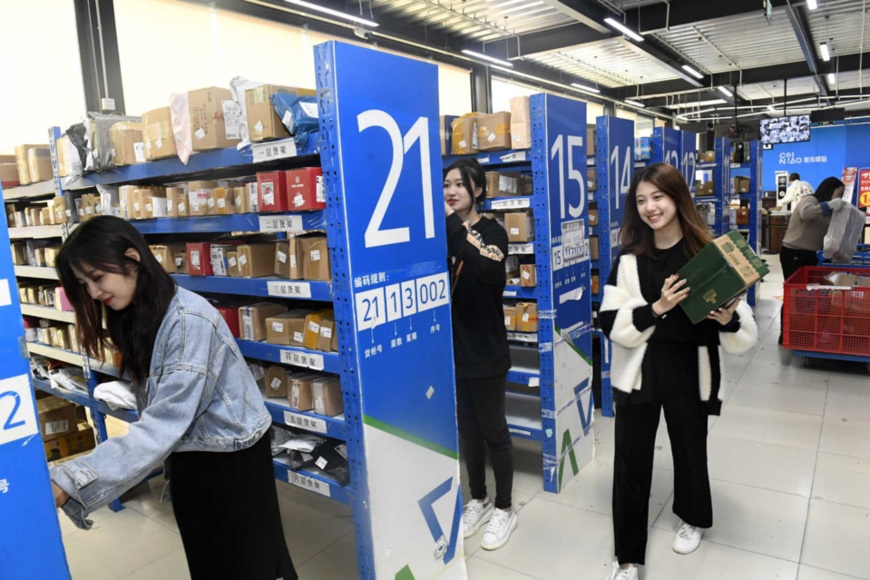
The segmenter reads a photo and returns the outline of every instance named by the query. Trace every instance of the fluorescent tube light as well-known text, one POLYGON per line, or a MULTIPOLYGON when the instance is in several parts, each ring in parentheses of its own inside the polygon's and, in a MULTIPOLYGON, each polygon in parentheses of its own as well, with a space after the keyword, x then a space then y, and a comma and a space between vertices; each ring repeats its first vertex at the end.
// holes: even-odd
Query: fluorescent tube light
POLYGON ((615 28, 631 38, 637 41, 644 41, 644 38, 636 32, 628 28, 613 18, 609 17, 604 19, 604 22, 615 28))
POLYGON ((768 111, 772 112, 776 112, 776 108, 772 104, 767 106, 768 111))
POLYGON ((717 88, 719 89, 718 90, 724 94, 729 97, 733 97, 733 93, 725 87, 721 86, 717 88))
POLYGON ((637 107, 641 108, 645 108, 644 104, 638 101, 627 99, 623 101, 627 104, 637 107))
POLYGON ((807 0, 807 7, 809 10, 813 10, 817 9, 817 0, 807 0))
POLYGON ((836 84, 836 77, 835 73, 828 73, 827 76, 827 81, 830 87, 836 84))
POLYGON ((822 58, 826 62, 830 61, 831 58, 829 48, 826 42, 820 43, 820 50, 822 58))
POLYGON ((571 86, 582 90, 594 93, 600 93, 600 90, 595 88, 584 85, 577 83, 571 83, 571 86))
POLYGON ((716 105, 721 104, 726 104, 726 101, 719 99, 714 99, 710 100, 706 100, 698 102, 684 103, 679 103, 671 105, 667 105, 666 108, 672 109, 691 108, 698 106, 716 105))
POLYGON ((693 76, 697 78, 698 79, 703 79, 703 75, 692 67, 688 65, 683 65, 682 68, 693 76))
POLYGON ((380 26, 376 22, 318 5, 312 2, 308 2, 304 0, 284 0, 285 2, 308 9, 355 22, 370 27, 376 27, 380 26))
POLYGON ((503 66, 512 68, 514 66, 511 62, 492 57, 481 53, 465 49, 464 48, 461 52, 466 55, 471 56, 475 58, 481 59, 503 66))

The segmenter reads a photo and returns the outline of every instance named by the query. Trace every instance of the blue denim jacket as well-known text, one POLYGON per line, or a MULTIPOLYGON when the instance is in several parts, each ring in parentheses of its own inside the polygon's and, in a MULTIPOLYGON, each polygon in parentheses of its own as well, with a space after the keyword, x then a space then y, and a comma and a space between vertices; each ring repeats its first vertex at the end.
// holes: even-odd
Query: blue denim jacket
POLYGON ((51 469, 51 479, 71 497, 62 508, 78 527, 88 530, 92 524, 87 515, 119 497, 150 474, 173 452, 196 451, 224 452, 245 449, 256 443, 269 429, 271 419, 255 381, 223 318, 203 297, 179 287, 168 309, 156 337, 149 376, 139 398, 140 421, 131 424, 128 435, 110 439, 100 444, 86 457, 59 465, 51 469))

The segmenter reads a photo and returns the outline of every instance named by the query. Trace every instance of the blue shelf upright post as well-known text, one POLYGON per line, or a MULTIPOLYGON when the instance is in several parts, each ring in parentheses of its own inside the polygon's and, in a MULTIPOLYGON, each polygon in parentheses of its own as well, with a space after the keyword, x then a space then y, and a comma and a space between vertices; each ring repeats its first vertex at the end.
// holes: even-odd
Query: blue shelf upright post
MULTIPOLYGON (((750 143, 750 177, 749 208, 750 212, 749 225, 749 245, 756 254, 760 254, 760 246, 762 223, 762 168, 762 143, 757 140, 750 143)), ((757 284, 749 289, 747 298, 749 306, 755 306, 757 298, 757 284)))
POLYGON ((15 278, 7 224, 0 226, 0 254, 0 359, 3 363, 0 367, 0 547, 0 578, 38 578, 63 580, 70 578, 53 498, 36 408, 24 342, 24 331, 18 294, 14 287, 15 278))
MULTIPOLYGON (((599 259, 592 262, 592 267, 599 271, 599 294, 592 299, 600 303, 603 296, 603 288, 610 275, 612 265, 619 252, 619 230, 623 220, 626 202, 634 170, 634 122, 608 116, 597 117, 597 132, 596 165, 598 173, 598 188, 596 195, 599 218, 597 229, 599 244, 599 259)), ((597 333, 601 340, 600 363, 602 416, 613 417, 613 404, 610 377, 610 342, 601 333, 597 333)))
POLYGON ((695 182, 697 143, 697 133, 686 131, 681 131, 681 172, 688 185, 691 194, 695 195, 695 182))
POLYGON ((728 138, 721 137, 715 139, 715 148, 716 166, 714 171, 715 187, 714 196, 715 218, 714 237, 720 237, 731 230, 730 215, 731 184, 730 171, 731 162, 730 157, 730 142, 728 138))
POLYGON ((586 103, 539 93, 530 97, 532 124, 532 164, 535 188, 533 199, 536 232, 546 232, 536 236, 535 255, 539 273, 538 286, 540 376, 543 440, 544 490, 557 493, 593 456, 591 378, 591 274, 588 235, 585 124, 578 125, 577 119, 586 119, 586 103))
POLYGON ((336 318, 343 365, 341 384, 344 396, 348 458, 351 468, 351 496, 356 534, 360 578, 457 578, 466 576, 460 521, 463 506, 460 490, 449 284, 438 137, 438 73, 434 65, 333 41, 315 47, 322 162, 325 181, 336 318))
POLYGON ((681 170, 682 166, 681 164, 683 140, 681 131, 666 127, 656 127, 653 132, 652 153, 652 163, 667 163, 681 170))

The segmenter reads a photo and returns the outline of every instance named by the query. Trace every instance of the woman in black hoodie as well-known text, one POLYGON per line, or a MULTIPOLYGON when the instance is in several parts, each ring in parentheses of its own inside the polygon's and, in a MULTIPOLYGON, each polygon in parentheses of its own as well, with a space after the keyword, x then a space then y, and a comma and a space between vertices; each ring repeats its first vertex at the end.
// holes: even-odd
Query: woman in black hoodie
POLYGON ((511 365, 502 302, 506 279, 504 262, 508 249, 508 235, 498 223, 478 214, 475 203, 485 196, 486 179, 483 169, 475 159, 461 159, 445 170, 444 188, 448 251, 452 284, 452 313, 457 402, 457 420, 464 451, 472 499, 466 504, 462 520, 464 537, 473 536, 486 521, 490 521, 480 546, 491 551, 505 545, 518 522, 511 503, 513 472, 512 442, 505 416, 506 375, 511 365), (494 506, 487 495, 485 481, 485 460, 488 447, 496 482, 496 496, 494 506))

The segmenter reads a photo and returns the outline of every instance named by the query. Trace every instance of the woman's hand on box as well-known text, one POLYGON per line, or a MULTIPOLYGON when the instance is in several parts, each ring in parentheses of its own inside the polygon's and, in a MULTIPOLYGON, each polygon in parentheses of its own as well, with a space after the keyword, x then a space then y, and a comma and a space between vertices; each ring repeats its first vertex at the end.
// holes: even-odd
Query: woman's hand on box
POLYGON ((738 298, 731 306, 720 308, 710 313, 707 317, 707 319, 716 321, 722 326, 727 326, 732 321, 734 312, 740 302, 738 298))

